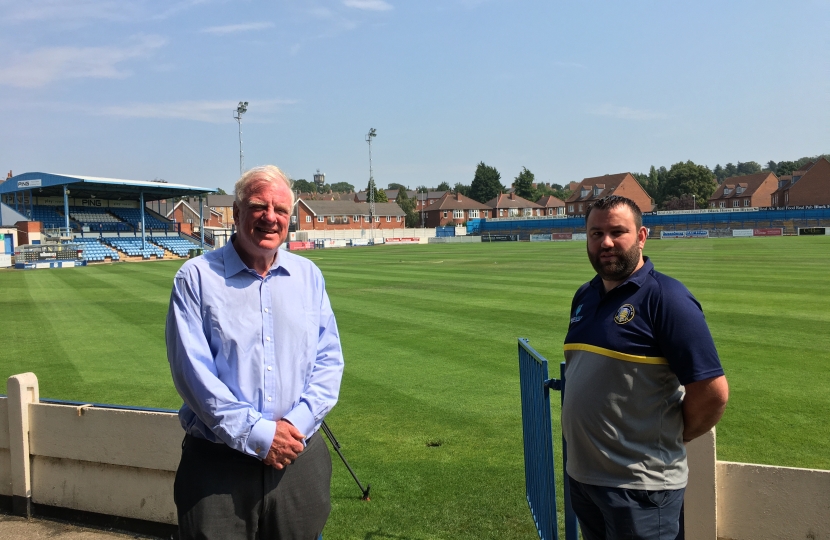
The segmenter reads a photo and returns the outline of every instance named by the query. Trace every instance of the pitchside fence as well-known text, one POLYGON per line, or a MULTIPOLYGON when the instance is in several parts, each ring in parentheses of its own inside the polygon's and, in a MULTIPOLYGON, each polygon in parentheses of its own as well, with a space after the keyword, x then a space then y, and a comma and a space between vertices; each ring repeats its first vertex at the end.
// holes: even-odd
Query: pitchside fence
MULTIPOLYGON (((519 370, 520 378, 527 501, 541 540, 555 540, 559 539, 556 501, 554 452, 552 430, 550 400, 550 389, 559 390, 564 397, 565 376, 564 378, 565 363, 560 364, 560 379, 548 379, 548 361, 530 346, 525 338, 519 338, 518 343, 519 370)), ((578 540, 577 519, 571 507, 567 474, 564 469, 567 458, 565 443, 563 438, 562 443, 562 473, 564 489, 565 527, 565 540, 578 540)))

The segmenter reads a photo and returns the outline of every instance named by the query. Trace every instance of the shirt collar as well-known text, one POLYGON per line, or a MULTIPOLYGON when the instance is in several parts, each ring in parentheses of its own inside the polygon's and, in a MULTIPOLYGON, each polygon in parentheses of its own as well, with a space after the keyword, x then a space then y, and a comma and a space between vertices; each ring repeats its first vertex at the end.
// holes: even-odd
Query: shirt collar
MULTIPOLYGON (((643 285, 647 277, 654 269, 653 264, 647 256, 643 256, 644 262, 642 267, 630 275, 619 285, 614 290, 620 289, 630 283, 634 284, 639 288, 643 285)), ((597 274, 590 282, 590 286, 600 291, 601 296, 605 296, 606 292, 601 277, 597 274)))
MULTIPOLYGON (((253 272, 240 258, 233 244, 236 234, 234 232, 223 248, 222 254, 224 260, 225 278, 231 277, 242 271, 249 271, 253 272)), ((289 257, 281 257, 279 249, 276 258, 269 270, 269 274, 276 274, 280 273, 280 269, 287 275, 291 275, 292 262, 289 257)))

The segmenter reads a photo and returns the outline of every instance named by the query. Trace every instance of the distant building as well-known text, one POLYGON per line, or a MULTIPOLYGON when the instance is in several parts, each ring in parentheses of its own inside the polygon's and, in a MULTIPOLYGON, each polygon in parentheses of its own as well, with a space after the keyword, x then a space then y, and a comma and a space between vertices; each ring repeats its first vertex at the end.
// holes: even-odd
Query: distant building
POLYGON ((708 207, 712 209, 765 207, 770 205, 770 197, 778 187, 778 178, 773 172, 763 172, 750 175, 726 178, 708 200, 708 207))
POLYGON ((633 176, 629 172, 583 179, 565 202, 567 215, 584 215, 591 204, 598 199, 612 194, 630 199, 639 207, 642 212, 650 212, 652 208, 651 198, 633 176))
POLYGON ((401 228, 405 227, 405 213, 395 202, 375 203, 375 213, 374 220, 370 220, 368 204, 342 200, 337 201, 307 200, 298 200, 295 213, 292 217, 291 222, 297 231, 312 230, 367 229, 380 229, 401 228))
POLYGON ((565 202, 558 198, 552 195, 548 195, 540 198, 536 202, 539 206, 543 207, 543 215, 548 216, 565 216, 565 202))
POLYGON ((424 225, 429 228, 441 226, 454 225, 458 226, 472 219, 487 218, 491 216, 491 209, 486 205, 462 195, 446 191, 440 198, 424 209, 424 225))
POLYGON ((814 163, 810 162, 791 175, 781 176, 778 182, 778 188, 771 194, 770 201, 771 206, 777 207, 819 205, 830 205, 830 161, 823 157, 814 163))
POLYGON ((543 216, 545 210, 541 205, 523 198, 513 193, 501 194, 484 204, 492 209, 492 216, 495 218, 543 216))

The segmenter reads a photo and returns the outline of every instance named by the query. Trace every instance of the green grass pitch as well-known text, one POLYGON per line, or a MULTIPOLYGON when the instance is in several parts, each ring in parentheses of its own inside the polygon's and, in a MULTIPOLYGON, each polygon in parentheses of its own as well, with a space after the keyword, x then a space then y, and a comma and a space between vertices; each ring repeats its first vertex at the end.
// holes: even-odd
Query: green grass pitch
MULTIPOLYGON (((581 242, 396 246, 304 252, 321 267, 339 324, 347 363, 340 402, 327 420, 361 480, 372 484, 372 501, 359 501, 359 491, 334 453, 333 513, 326 529, 326 538, 395 539, 467 538, 532 538, 536 533, 525 501, 516 337, 525 337, 552 362, 551 373, 557 372, 572 293, 593 275, 581 242)), ((728 409, 718 428, 718 457, 723 460, 830 469, 830 371, 827 359, 830 348, 830 239, 816 237, 647 241, 646 250, 658 270, 682 280, 702 303, 729 379, 732 393, 728 409)), ((164 323, 172 277, 181 262, 89 266, 85 268, 29 271, 0 271, 0 304, 5 321, 0 350, 0 377, 31 370, 38 375, 42 397, 177 409, 180 402, 170 380, 164 346, 164 323)), ((558 399, 554 399, 554 418, 558 418, 558 399)))

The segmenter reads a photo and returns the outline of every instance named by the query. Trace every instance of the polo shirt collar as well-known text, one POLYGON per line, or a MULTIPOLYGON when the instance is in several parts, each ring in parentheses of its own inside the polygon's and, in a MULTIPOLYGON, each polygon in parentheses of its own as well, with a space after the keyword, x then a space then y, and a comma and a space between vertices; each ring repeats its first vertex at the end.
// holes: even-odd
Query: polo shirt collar
POLYGON ((601 277, 597 274, 590 282, 591 287, 598 290, 601 296, 622 288, 630 283, 635 284, 638 288, 643 286, 647 277, 654 269, 653 264, 647 256, 643 256, 644 262, 642 267, 633 273, 614 289, 606 292, 601 277))
MULTIPOLYGON (((224 262, 224 270, 225 278, 229 278, 243 271, 252 271, 241 259, 234 246, 233 242, 236 237, 236 233, 234 233, 222 249, 222 254, 224 262)), ((276 274, 280 273, 280 268, 285 274, 290 275, 293 264, 289 257, 281 257, 278 249, 276 259, 269 270, 269 274, 276 274)))

